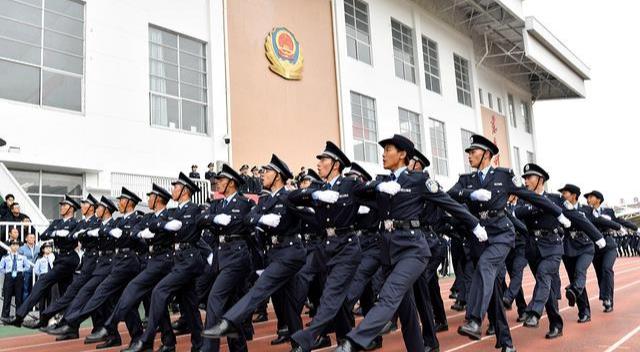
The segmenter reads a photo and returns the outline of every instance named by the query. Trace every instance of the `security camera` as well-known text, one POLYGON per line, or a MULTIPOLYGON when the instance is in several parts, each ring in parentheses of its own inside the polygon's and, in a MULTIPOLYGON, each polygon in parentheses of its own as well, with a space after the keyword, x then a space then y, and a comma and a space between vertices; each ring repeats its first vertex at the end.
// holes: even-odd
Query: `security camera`
POLYGON ((226 135, 223 137, 224 139, 225 144, 230 144, 231 139, 230 136, 226 135))

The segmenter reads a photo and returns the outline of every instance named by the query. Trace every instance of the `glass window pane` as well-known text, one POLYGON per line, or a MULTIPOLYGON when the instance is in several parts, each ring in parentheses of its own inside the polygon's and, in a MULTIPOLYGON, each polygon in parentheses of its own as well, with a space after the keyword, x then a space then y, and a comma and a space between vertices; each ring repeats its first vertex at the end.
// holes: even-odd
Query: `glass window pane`
POLYGON ((205 55, 204 51, 204 47, 202 43, 194 40, 182 37, 179 38, 180 42, 180 50, 194 54, 198 56, 204 57, 205 55))
POLYGON ((43 74, 43 105, 44 105, 78 111, 82 111, 82 98, 81 100, 82 92, 82 78, 44 71, 43 74))
POLYGON ((22 41, 33 44, 39 46, 41 43, 41 28, 9 20, 8 19, 0 18, 0 36, 2 36, 22 41))
POLYGON ((178 85, 177 81, 173 81, 152 76, 150 80, 150 90, 154 92, 162 93, 175 96, 178 96, 178 85))
POLYGON ((16 42, 1 38, 0 39, 0 57, 8 58, 26 62, 39 65, 40 61, 41 51, 39 46, 35 46, 16 42))
POLYGON ((73 19, 48 12, 45 12, 44 19, 44 25, 46 29, 50 29, 54 30, 75 36, 80 38, 84 38, 83 31, 84 23, 73 19))
POLYGON ((80 19, 84 19, 84 9, 82 4, 74 1, 66 0, 45 0, 45 8, 61 13, 68 15, 66 16, 74 17, 80 19))
POLYGON ((40 102, 39 96, 40 72, 38 68, 23 65, 0 60, 0 85, 0 97, 13 100, 36 104, 40 102))
POLYGON ((64 196, 42 196, 41 210, 45 217, 50 220, 58 218, 60 213, 59 208, 59 202, 64 199, 64 196))
POLYGON ((0 0, 0 15, 21 21, 39 26, 41 25, 42 17, 42 10, 38 8, 8 0, 0 0))
POLYGON ((42 194, 57 194, 62 195, 67 194, 81 196, 82 194, 82 176, 78 175, 62 174, 57 173, 43 172, 42 175, 42 194))
POLYGON ((177 35, 155 28, 151 27, 149 32, 150 36, 150 41, 152 42, 161 44, 175 48, 177 48, 177 35))
POLYGON ((206 133, 206 120, 205 116, 206 112, 206 109, 204 105, 183 101, 182 104, 182 129, 194 132, 206 133))
POLYGON ((83 74, 83 60, 82 58, 60 53, 50 50, 44 49, 43 55, 44 61, 44 66, 58 69, 79 74, 83 74))
POLYGON ((180 72, 180 78, 181 82, 185 82, 188 83, 202 87, 206 87, 206 75, 199 72, 194 71, 186 69, 181 69, 180 72))
POLYGON ((152 59, 150 62, 150 73, 155 76, 165 77, 177 81, 178 79, 178 67, 175 65, 158 61, 152 59))
POLYGON ((357 47, 359 59, 361 61, 368 64, 371 64, 370 49, 370 47, 364 43, 358 42, 358 46, 357 47))
POLYGON ((365 161, 364 142, 355 140, 354 143, 354 159, 356 160, 365 161))
POLYGON ((192 86, 185 84, 181 84, 180 87, 181 93, 181 97, 184 98, 195 100, 202 102, 206 102, 206 89, 201 88, 192 86))
POLYGON ((151 58, 163 61, 172 63, 177 64, 177 50, 165 47, 151 43, 149 49, 151 58))
POLYGON ((357 52, 357 45, 356 40, 350 37, 347 37, 347 48, 348 56, 358 59, 357 52))
POLYGON ((45 30, 44 35, 44 47, 58 50, 81 56, 83 55, 83 40, 63 35, 45 30))
POLYGON ((17 170, 10 170, 12 174, 26 193, 40 193, 39 186, 39 171, 17 170))
POLYGON ((173 128, 179 128, 179 111, 178 100, 154 95, 151 95, 151 120, 153 125, 156 125, 173 128))
POLYGON ((205 71, 205 60, 186 53, 180 52, 180 66, 190 68, 199 71, 205 71))

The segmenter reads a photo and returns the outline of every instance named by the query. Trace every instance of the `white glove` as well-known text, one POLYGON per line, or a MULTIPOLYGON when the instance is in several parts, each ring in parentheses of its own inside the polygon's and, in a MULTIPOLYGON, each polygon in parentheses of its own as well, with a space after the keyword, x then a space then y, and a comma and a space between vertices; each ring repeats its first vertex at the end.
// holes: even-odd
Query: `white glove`
POLYGON ((361 205, 358 209, 358 214, 368 214, 370 212, 370 208, 366 206, 361 205))
POLYGON ((69 235, 69 231, 67 230, 58 230, 54 232, 54 235, 58 237, 67 237, 69 235))
POLYGON ((96 228, 92 230, 89 230, 87 233, 88 235, 93 237, 97 237, 99 236, 99 232, 100 228, 96 228))
POLYGON ((211 252, 206 259, 207 263, 210 265, 212 265, 213 261, 213 255, 211 252))
POLYGON ((470 194, 470 196, 471 200, 485 202, 490 200, 492 195, 492 192, 485 189, 478 189, 470 194))
POLYGON ((164 228, 169 231, 176 231, 180 230, 182 226, 182 222, 174 219, 170 221, 165 224, 164 228))
POLYGON ((483 242, 488 240, 488 236, 486 231, 484 227, 479 224, 473 229, 473 233, 479 241, 479 242, 483 242))
POLYGON ((259 222, 263 224, 274 228, 278 226, 280 222, 281 215, 275 214, 264 214, 259 220, 259 222))
POLYGON ((147 228, 146 228, 138 233, 138 237, 144 239, 149 239, 154 238, 155 234, 152 232, 147 228))
POLYGON ((313 194, 314 197, 319 200, 325 203, 333 204, 337 201, 339 197, 339 193, 337 191, 329 190, 326 190, 322 191, 315 191, 313 194))
POLYGON ((224 226, 226 226, 230 223, 231 219, 231 216, 227 214, 218 214, 213 218, 213 222, 216 224, 224 226))
POLYGON ((564 214, 560 214, 557 218, 559 222, 563 225, 563 227, 567 228, 571 227, 571 221, 564 216, 564 214))
POLYGON ((636 232, 635 234, 638 236, 640 236, 640 227, 636 232))
POLYGON ((570 202, 567 200, 566 199, 563 203, 563 205, 566 209, 571 210, 575 209, 574 208, 574 205, 570 202))
POLYGON ((600 216, 602 217, 610 221, 611 221, 611 217, 609 215, 603 214, 600 216))
POLYGON ((122 230, 118 228, 114 228, 110 230, 109 234, 115 238, 120 238, 122 234, 122 230))
POLYGON ((84 233, 87 232, 88 229, 86 228, 84 229, 83 229, 74 233, 73 236, 73 238, 77 238, 79 235, 84 233))
POLYGON ((595 242, 595 243, 599 249, 601 249, 605 247, 606 245, 606 240, 604 238, 600 238, 600 239, 595 242))
POLYGON ((401 188, 400 184, 395 181, 386 181, 388 182, 383 182, 379 184, 378 184, 377 188, 379 191, 390 195, 393 196, 399 192, 401 188))

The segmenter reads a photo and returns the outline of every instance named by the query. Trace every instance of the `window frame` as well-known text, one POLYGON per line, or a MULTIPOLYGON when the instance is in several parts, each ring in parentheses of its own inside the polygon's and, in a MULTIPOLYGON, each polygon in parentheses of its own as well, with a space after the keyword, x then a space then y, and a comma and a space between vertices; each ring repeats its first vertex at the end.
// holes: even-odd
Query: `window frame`
POLYGON ((454 63, 454 75, 456 82, 457 101, 461 104, 469 107, 470 108, 474 108, 473 99, 473 86, 471 80, 471 70, 469 60, 456 53, 453 53, 454 63), (468 86, 468 88, 464 87, 465 82, 468 86), (464 71, 464 70, 466 70, 466 75, 464 71))
POLYGON ((368 65, 373 66, 372 44, 371 41, 371 21, 369 8, 369 4, 366 2, 361 0, 343 0, 343 7, 345 15, 345 33, 347 40, 347 56, 358 61, 368 65), (362 12, 356 7, 356 2, 363 3, 366 7, 366 19, 368 42, 366 43, 358 38, 357 35, 358 30, 357 25, 358 20, 356 14, 358 11, 362 12), (361 60, 359 53, 359 43, 364 45, 368 48, 369 62, 361 60), (354 20, 354 25, 353 29, 356 33, 355 37, 351 36, 347 28, 351 26, 346 22, 346 16, 352 15, 354 20), (356 44, 356 50, 355 57, 349 54, 348 46, 348 42, 349 38, 355 40, 356 44), (346 6, 348 1, 351 3, 349 5, 353 7, 353 13, 347 13, 346 6))

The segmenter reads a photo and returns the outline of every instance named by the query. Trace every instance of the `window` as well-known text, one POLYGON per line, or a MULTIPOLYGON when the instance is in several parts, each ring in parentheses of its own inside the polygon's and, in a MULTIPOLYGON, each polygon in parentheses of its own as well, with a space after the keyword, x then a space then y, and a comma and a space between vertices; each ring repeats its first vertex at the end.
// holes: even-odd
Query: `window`
POLYGON ((423 61, 424 61, 425 81, 426 89, 439 94, 441 93, 439 68, 438 47, 436 42, 422 35, 423 61))
POLYGON ((354 143, 354 156, 356 160, 368 162, 378 162, 377 143, 377 126, 375 104, 375 99, 351 91, 352 124, 354 143))
POLYGON ((490 109, 493 109, 493 97, 491 93, 488 93, 488 105, 490 109))
POLYGON ((0 98, 75 111, 82 111, 82 98, 84 71, 84 3, 72 0, 32 0, 26 1, 0 0, 0 98))
POLYGON ((517 121, 515 105, 513 96, 510 94, 508 94, 508 108, 509 116, 511 123, 514 128, 517 128, 517 121))
POLYGON ((514 169, 515 173, 517 176, 521 176, 522 168, 520 157, 520 153, 519 148, 514 146, 513 149, 514 169))
POLYGON ((527 151, 527 157, 528 163, 535 163, 536 161, 535 154, 533 152, 529 151, 527 151))
MULTIPOLYGON (((24 190, 32 200, 40 209, 47 219, 52 220, 59 217, 59 209, 58 202, 63 199, 65 194, 69 194, 73 198, 80 201, 82 197, 83 185, 83 179, 82 175, 58 173, 49 172, 40 170, 35 171, 31 170, 10 170, 13 175, 24 190)), ((76 212, 77 217, 81 216, 80 212, 76 212)))
POLYGON ((392 37, 394 53, 395 74, 399 78, 415 83, 415 81, 413 39, 412 29, 401 23, 392 19, 391 21, 392 31, 392 37))
POLYGON ((443 122, 433 119, 429 119, 432 156, 432 161, 433 169, 436 175, 449 176, 448 167, 447 154, 445 130, 445 126, 443 122))
POLYGON ((465 105, 472 107, 471 96, 471 87, 469 75, 469 65, 467 60, 455 54, 454 55, 454 65, 455 71, 457 92, 458 102, 465 105))
POLYGON ((207 83, 205 49, 205 43, 155 27, 149 27, 149 48, 150 56, 149 60, 150 74, 150 112, 152 125, 184 130, 197 133, 207 133, 207 83))
POLYGON ((420 151, 423 151, 422 146, 422 142, 421 127, 420 118, 418 114, 401 108, 399 108, 399 113, 400 133, 407 137, 415 144, 415 148, 420 151))
POLYGON ((480 88, 478 89, 479 97, 480 104, 484 105, 483 90, 480 88))
POLYGON ((367 64, 371 64, 370 35, 369 24, 368 5, 364 1, 356 0, 344 0, 345 19, 347 36, 347 52, 349 56, 367 64))
POLYGON ((463 129, 461 129, 461 135, 462 149, 463 153, 462 154, 465 173, 468 173, 472 171, 471 167, 468 161, 468 157, 466 152, 464 151, 470 146, 471 142, 471 137, 474 133, 470 131, 463 129))
POLYGON ((530 108, 529 104, 523 101, 521 101, 521 112, 524 119, 525 125, 525 131, 528 133, 532 133, 532 126, 530 108))
POLYGON ((497 105, 498 111, 501 115, 503 113, 502 102, 502 101, 500 97, 497 97, 497 105))

